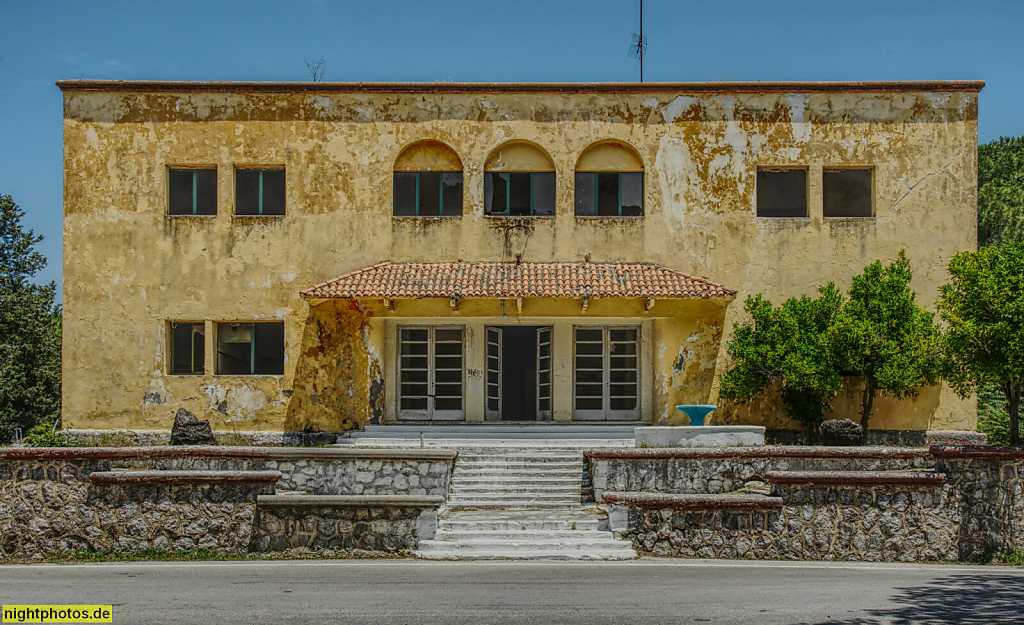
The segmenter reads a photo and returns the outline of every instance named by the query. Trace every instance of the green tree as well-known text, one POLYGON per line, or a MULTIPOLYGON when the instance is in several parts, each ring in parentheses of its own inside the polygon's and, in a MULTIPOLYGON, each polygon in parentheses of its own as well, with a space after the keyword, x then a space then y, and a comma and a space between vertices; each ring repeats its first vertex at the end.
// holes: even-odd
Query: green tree
POLYGON ((747 298, 744 307, 751 321, 735 325, 733 337, 727 348, 734 364, 722 377, 720 392, 721 397, 741 404, 763 394, 770 388, 778 387, 789 415, 802 424, 812 438, 837 393, 842 389, 842 376, 837 366, 829 340, 829 330, 842 307, 842 296, 833 283, 819 288, 819 297, 791 298, 777 308, 760 295, 747 298))
POLYGON ((21 228, 21 218, 24 214, 9 195, 0 195, 0 445, 9 441, 16 427, 26 433, 38 424, 51 424, 60 417, 61 353, 61 310, 55 303, 55 284, 38 285, 30 282, 30 278, 45 266, 46 259, 33 248, 43 238, 21 228))
POLYGON ((1015 445, 1020 444, 1019 414, 1024 375, 1024 242, 1004 245, 983 248, 976 252, 965 252, 955 255, 949 265, 950 283, 942 287, 938 305, 940 313, 948 327, 944 335, 947 369, 944 376, 962 397, 995 385, 1005 395, 1009 421, 1009 443, 1015 445))
POLYGON ((912 277, 909 260, 901 249, 896 261, 885 266, 879 260, 866 267, 862 274, 854 277, 843 311, 833 329, 833 340, 843 371, 858 376, 864 381, 861 410, 861 425, 867 431, 874 401, 879 393, 901 399, 916 396, 920 387, 938 382, 942 362, 940 335, 932 314, 917 306, 915 292, 909 287, 912 277))
POLYGON ((1002 137, 979 147, 978 214, 978 241, 980 247, 1004 243, 1024 241, 1024 137, 1002 137))

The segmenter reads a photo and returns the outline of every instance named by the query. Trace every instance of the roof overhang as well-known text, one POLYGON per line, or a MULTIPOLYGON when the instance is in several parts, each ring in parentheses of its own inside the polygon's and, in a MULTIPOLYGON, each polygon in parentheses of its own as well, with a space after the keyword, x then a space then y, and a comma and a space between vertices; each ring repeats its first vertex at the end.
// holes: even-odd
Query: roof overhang
POLYGON ((424 299, 428 298, 447 299, 453 302, 463 299, 571 298, 584 301, 613 298, 656 300, 684 299, 734 300, 737 292, 705 279, 657 265, 637 263, 558 262, 546 263, 453 262, 449 263, 398 263, 384 262, 339 277, 303 290, 300 295, 312 305, 331 299, 368 300, 424 299))

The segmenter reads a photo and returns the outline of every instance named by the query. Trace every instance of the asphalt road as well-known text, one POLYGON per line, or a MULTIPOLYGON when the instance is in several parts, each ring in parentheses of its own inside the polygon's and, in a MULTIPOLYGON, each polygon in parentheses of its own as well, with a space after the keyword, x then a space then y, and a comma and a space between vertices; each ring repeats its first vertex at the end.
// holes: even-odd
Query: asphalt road
POLYGON ((480 625, 496 623, 715 623, 758 624, 828 623, 857 624, 896 623, 1024 623, 1024 568, 927 565, 739 562, 648 559, 638 562, 560 563, 376 561, 319 561, 105 564, 0 566, 0 600, 5 604, 113 604, 114 623, 148 624, 351 623, 462 623, 480 625))

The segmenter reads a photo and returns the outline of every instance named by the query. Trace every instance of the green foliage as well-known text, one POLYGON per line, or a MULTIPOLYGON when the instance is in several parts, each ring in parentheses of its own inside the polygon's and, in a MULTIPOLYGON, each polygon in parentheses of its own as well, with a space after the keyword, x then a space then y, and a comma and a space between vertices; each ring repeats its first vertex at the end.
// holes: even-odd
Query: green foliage
POLYGON ((868 265, 862 274, 853 278, 847 301, 832 330, 833 341, 842 369, 849 374, 859 376, 864 382, 861 411, 861 424, 867 431, 875 397, 880 393, 900 399, 916 396, 920 387, 937 383, 941 367, 941 336, 931 314, 917 305, 915 292, 909 287, 912 277, 909 261, 902 249, 896 261, 884 267, 880 260, 868 265))
POLYGON ((1024 241, 1024 137, 1003 137, 979 147, 978 214, 978 240, 981 247, 998 244, 1024 241))
POLYGON ((252 437, 235 432, 222 432, 220 433, 215 433, 214 435, 218 445, 225 446, 253 446, 253 442, 252 437))
POLYGON ((52 425, 40 424, 31 429, 24 438, 23 442, 30 447, 65 447, 74 446, 65 434, 59 430, 55 430, 52 425))
POLYGON ((946 369, 944 376, 961 396, 989 388, 998 388, 1005 397, 1008 415, 1009 444, 1020 444, 1019 410, 1024 381, 1024 243, 1014 243, 958 254, 950 261, 949 270, 952 282, 942 287, 938 307, 948 327, 945 333, 946 369))
POLYGON ((736 325, 728 350, 734 365, 722 378, 720 396, 738 403, 744 403, 762 394, 771 387, 780 387, 783 402, 792 418, 802 424, 812 435, 823 419, 835 396, 842 388, 842 378, 829 343, 829 330, 842 306, 842 297, 834 285, 830 283, 819 289, 819 298, 813 299, 807 296, 789 299, 777 308, 760 295, 747 298, 744 308, 752 321, 736 325))
POLYGON ((1010 435, 1009 416, 1005 397, 1001 391, 989 387, 978 392, 978 431, 988 436, 988 444, 997 446, 1010 445, 1010 435))
POLYGON ((0 445, 10 441, 15 427, 27 431, 39 424, 50 426, 60 417, 60 388, 61 310, 55 303, 55 284, 39 285, 30 282, 31 277, 46 265, 46 259, 32 248, 43 238, 22 229, 20 219, 24 214, 8 195, 0 195, 0 445))
POLYGON ((137 441, 130 435, 125 432, 115 430, 113 431, 103 432, 97 435, 85 438, 77 442, 77 446, 86 447, 133 447, 139 445, 137 441))

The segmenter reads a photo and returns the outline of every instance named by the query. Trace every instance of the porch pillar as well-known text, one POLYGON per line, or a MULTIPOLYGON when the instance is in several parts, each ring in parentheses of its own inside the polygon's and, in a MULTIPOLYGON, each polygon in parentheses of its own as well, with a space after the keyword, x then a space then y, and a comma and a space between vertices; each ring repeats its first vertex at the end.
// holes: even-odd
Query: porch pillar
POLYGON ((556 422, 572 422, 573 408, 573 321, 556 321, 552 325, 552 420, 556 422))

